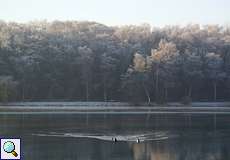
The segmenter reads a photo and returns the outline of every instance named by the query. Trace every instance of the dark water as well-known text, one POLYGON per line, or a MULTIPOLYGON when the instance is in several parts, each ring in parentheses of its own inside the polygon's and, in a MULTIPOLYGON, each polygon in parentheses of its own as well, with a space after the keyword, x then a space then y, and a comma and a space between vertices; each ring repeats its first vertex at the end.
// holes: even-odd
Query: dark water
POLYGON ((48 114, 44 115, 0 115, 0 136, 14 136, 22 138, 22 153, 25 160, 40 160, 44 159, 53 160, 230 160, 230 119, 229 115, 200 115, 178 114, 165 114, 159 115, 155 114, 149 115, 118 115, 108 114, 98 115, 94 114, 90 115, 82 114, 63 114, 51 115, 48 114), (111 140, 116 137, 117 143, 111 140), (139 139, 140 143, 136 143, 137 139, 139 139))

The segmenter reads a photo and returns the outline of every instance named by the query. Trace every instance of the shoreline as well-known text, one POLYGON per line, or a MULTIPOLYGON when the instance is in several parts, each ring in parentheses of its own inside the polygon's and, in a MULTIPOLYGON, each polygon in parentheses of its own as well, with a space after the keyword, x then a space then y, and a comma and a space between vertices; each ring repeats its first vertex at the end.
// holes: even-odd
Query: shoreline
POLYGON ((177 102, 171 103, 166 104, 168 105, 157 105, 149 106, 145 105, 141 106, 133 106, 127 103, 119 102, 15 102, 13 103, 0 103, 0 114, 230 114, 230 102, 194 102, 189 105, 183 105, 177 102))

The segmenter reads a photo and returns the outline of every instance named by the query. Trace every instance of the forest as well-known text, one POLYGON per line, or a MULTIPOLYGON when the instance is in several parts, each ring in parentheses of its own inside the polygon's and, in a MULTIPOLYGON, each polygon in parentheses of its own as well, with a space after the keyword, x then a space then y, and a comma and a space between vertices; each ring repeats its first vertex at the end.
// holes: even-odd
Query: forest
POLYGON ((149 103, 153 102, 162 103, 176 101, 226 101, 230 100, 230 26, 190 24, 185 26, 167 26, 159 28, 148 25, 150 24, 119 26, 107 26, 96 22, 80 21, 55 21, 51 22, 43 21, 37 21, 25 23, 8 22, 0 21, 0 101, 4 102, 13 101, 121 101, 138 103, 143 102, 149 103))

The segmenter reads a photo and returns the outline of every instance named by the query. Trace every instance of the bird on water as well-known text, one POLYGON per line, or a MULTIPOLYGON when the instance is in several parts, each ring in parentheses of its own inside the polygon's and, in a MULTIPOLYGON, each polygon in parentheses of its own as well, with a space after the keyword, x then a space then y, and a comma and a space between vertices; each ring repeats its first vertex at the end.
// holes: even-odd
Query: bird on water
POLYGON ((113 143, 114 142, 117 142, 117 138, 115 137, 116 138, 112 138, 113 143))

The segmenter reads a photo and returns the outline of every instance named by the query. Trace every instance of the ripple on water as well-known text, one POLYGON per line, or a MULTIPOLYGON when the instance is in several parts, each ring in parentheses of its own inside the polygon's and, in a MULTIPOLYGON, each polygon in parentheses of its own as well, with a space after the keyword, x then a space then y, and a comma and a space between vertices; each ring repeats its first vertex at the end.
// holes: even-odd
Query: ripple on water
POLYGON ((62 133, 57 132, 41 133, 36 133, 31 135, 38 136, 42 136, 49 137, 47 136, 58 137, 64 137, 81 138, 85 138, 96 139, 106 141, 113 141, 114 137, 115 139, 116 137, 117 141, 131 141, 129 142, 135 141, 135 142, 139 139, 140 142, 147 141, 156 141, 165 140, 171 138, 177 137, 177 135, 169 132, 163 131, 156 132, 154 131, 155 132, 151 132, 140 134, 115 134, 95 133, 62 133))

